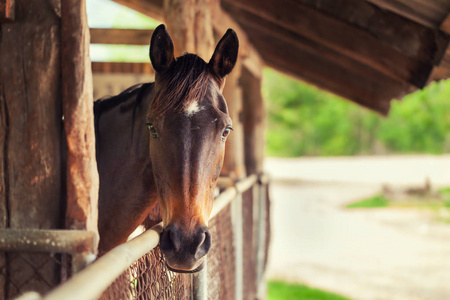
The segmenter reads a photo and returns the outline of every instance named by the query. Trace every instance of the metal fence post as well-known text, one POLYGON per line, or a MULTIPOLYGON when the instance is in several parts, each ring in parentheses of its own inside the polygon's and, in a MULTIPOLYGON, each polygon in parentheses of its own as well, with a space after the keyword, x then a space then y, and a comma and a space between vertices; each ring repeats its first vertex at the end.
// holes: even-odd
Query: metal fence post
POLYGON ((195 300, 207 300, 208 298, 208 285, 207 266, 208 268, 207 262, 207 258, 206 256, 204 263, 205 265, 203 269, 199 272, 192 275, 193 288, 193 292, 192 299, 195 300))
POLYGON ((235 300, 243 300, 243 222, 242 195, 240 192, 236 197, 231 203, 233 233, 234 240, 235 256, 235 300))
POLYGON ((258 206, 259 210, 258 232, 257 261, 257 288, 258 290, 263 276, 264 268, 265 251, 266 235, 266 193, 266 185, 260 182, 258 185, 259 195, 259 202, 258 206))

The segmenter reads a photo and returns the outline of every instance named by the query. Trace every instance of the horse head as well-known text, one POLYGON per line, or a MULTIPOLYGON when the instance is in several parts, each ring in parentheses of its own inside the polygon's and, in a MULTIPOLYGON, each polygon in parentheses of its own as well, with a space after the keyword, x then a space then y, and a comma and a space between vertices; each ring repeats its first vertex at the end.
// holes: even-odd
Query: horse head
POLYGON ((155 80, 154 96, 149 106, 147 118, 151 164, 158 197, 164 228, 161 236, 160 247, 165 256, 168 267, 176 272, 194 272, 203 268, 203 261, 211 246, 211 235, 208 229, 208 221, 213 206, 215 186, 223 164, 226 139, 232 129, 232 122, 229 116, 226 102, 222 94, 226 75, 231 72, 237 60, 238 46, 238 38, 230 28, 218 43, 214 52, 208 63, 195 54, 188 54, 175 58, 173 42, 163 24, 154 29, 150 46, 150 59, 156 73, 155 80))

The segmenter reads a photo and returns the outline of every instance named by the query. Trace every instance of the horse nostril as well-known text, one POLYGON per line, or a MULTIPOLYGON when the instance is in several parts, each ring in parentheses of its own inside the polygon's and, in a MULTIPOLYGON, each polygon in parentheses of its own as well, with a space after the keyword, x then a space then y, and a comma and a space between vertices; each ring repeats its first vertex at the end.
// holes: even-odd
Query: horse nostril
POLYGON ((172 251, 176 252, 180 249, 181 239, 180 241, 180 236, 175 227, 170 225, 162 232, 160 242, 160 249, 165 252, 172 251))
POLYGON ((211 247, 211 235, 208 229, 206 227, 203 233, 201 233, 200 239, 200 243, 199 243, 195 253, 194 256, 197 260, 201 258, 206 255, 209 251, 211 247))

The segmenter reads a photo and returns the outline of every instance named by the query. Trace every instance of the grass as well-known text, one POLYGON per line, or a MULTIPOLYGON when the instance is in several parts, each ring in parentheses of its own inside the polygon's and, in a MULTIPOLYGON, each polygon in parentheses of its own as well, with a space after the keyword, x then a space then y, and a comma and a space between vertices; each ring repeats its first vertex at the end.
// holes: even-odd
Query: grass
POLYGON ((352 209, 355 208, 369 209, 376 208, 398 208, 411 209, 426 210, 432 212, 436 221, 443 223, 450 224, 450 187, 439 189, 437 194, 432 194, 420 196, 415 195, 399 200, 392 200, 382 194, 380 194, 346 205, 346 208, 352 209))
POLYGON ((313 288, 303 285, 291 284, 283 282, 276 281, 268 282, 268 289, 267 300, 294 300, 298 299, 305 300, 351 300, 351 299, 332 293, 318 289, 313 288))
POLYGON ((368 198, 346 205, 346 208, 378 208, 387 207, 389 204, 389 200, 383 195, 376 195, 369 198, 368 198))

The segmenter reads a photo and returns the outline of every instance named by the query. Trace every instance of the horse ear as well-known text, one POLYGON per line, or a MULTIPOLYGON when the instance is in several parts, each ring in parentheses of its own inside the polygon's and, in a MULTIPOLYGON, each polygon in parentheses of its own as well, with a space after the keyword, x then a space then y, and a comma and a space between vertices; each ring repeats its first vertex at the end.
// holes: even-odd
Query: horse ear
POLYGON ((169 67, 174 60, 174 48, 172 40, 166 29, 165 25, 161 24, 155 29, 151 39, 149 56, 154 69, 157 73, 161 73, 169 67))
POLYGON ((225 77, 225 76, 231 72, 234 67, 237 60, 239 44, 238 38, 236 34, 232 29, 228 29, 217 45, 213 54, 208 64, 215 74, 221 78, 225 77))

